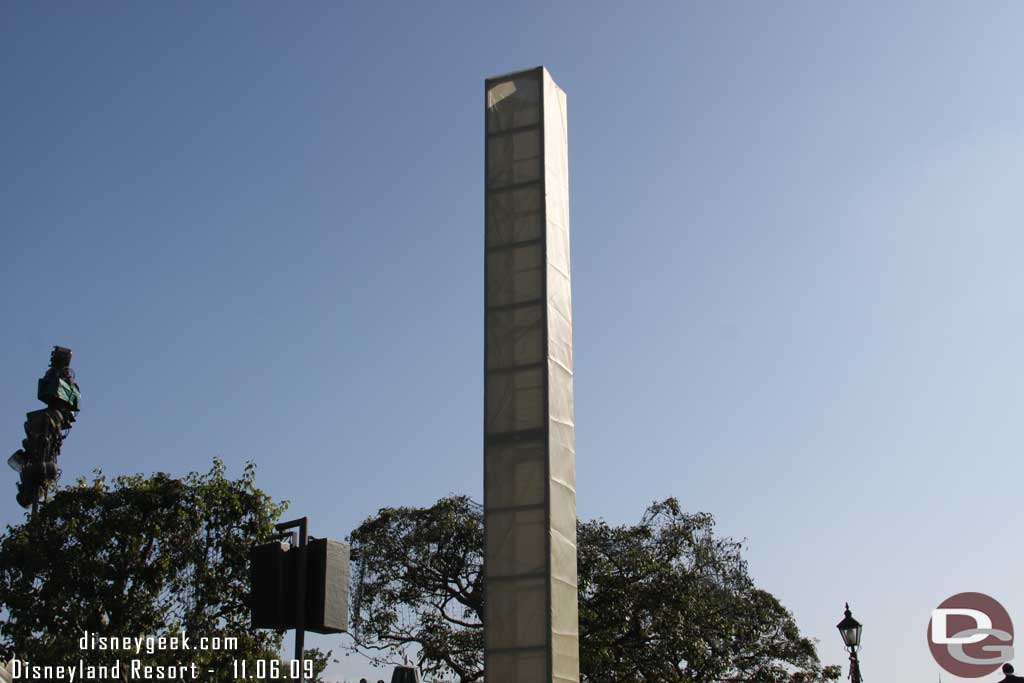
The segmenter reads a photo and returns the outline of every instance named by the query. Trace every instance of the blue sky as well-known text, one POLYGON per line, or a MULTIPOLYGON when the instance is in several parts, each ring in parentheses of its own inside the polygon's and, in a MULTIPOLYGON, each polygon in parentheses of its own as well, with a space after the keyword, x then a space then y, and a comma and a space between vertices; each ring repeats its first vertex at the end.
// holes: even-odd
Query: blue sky
MULTIPOLYGON (((487 76, 544 63, 569 97, 579 514, 632 523, 650 501, 670 496, 715 515, 722 533, 746 539, 753 576, 788 605, 827 663, 846 663, 835 625, 847 599, 864 625, 863 671, 868 678, 934 680, 939 672, 924 643, 929 611, 954 592, 983 590, 1024 620, 1016 510, 1021 494, 1024 397, 1024 232, 1024 142, 1020 3, 542 3, 521 5, 345 3, 4 3, 0 12, 0 434, 13 452, 52 344, 70 345, 83 392, 83 411, 60 460, 67 481, 101 466, 107 473, 204 470, 219 455, 235 474, 252 458, 264 489, 311 517, 312 533, 340 538, 382 505, 428 503, 452 491, 481 497, 483 189, 482 81, 487 76)), ((20 520, 10 472, 0 523, 20 520)), ((334 668, 337 677, 370 671, 350 658, 334 668)))

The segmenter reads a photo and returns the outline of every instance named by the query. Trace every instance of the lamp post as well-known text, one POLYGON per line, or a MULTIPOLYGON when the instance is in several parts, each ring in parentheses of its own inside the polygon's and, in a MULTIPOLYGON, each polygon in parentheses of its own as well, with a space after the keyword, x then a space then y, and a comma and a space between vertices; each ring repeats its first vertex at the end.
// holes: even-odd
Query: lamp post
POLYGON ((850 670, 849 677, 852 683, 862 683, 862 679, 859 668, 859 663, 857 653, 860 647, 862 624, 853 618, 848 603, 845 605, 844 618, 836 625, 843 639, 845 645, 849 652, 850 666, 850 670))

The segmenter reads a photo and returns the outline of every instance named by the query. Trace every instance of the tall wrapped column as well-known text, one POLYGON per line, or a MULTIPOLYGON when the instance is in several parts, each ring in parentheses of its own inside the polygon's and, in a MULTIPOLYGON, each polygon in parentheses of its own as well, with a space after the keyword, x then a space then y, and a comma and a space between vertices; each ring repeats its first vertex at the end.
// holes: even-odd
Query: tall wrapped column
POLYGON ((484 405, 485 611, 485 683, 577 682, 579 678, 574 429, 572 375, 572 326, 570 284, 566 97, 544 67, 538 68, 488 79, 485 83, 486 152, 485 211, 485 397, 484 405))

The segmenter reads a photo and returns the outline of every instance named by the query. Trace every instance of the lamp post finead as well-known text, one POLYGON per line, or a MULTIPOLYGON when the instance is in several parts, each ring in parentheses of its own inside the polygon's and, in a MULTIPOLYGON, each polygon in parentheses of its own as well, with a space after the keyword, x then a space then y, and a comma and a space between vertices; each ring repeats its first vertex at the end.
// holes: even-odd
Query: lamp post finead
POLYGON ((844 618, 837 625, 845 645, 849 652, 850 666, 850 670, 849 677, 852 683, 862 683, 862 678, 860 673, 858 657, 857 653, 860 647, 862 628, 862 624, 853 618, 848 603, 846 603, 844 614, 844 618))

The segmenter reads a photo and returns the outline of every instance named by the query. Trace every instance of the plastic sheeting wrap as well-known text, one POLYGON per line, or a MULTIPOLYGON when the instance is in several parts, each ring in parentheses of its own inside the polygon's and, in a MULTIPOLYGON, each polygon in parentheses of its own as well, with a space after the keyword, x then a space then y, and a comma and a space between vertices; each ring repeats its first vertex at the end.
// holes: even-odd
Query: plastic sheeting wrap
POLYGON ((484 495, 486 542, 485 565, 485 674, 487 683, 527 683, 579 681, 574 434, 566 97, 545 69, 539 68, 486 80, 485 297, 485 396, 484 495))

